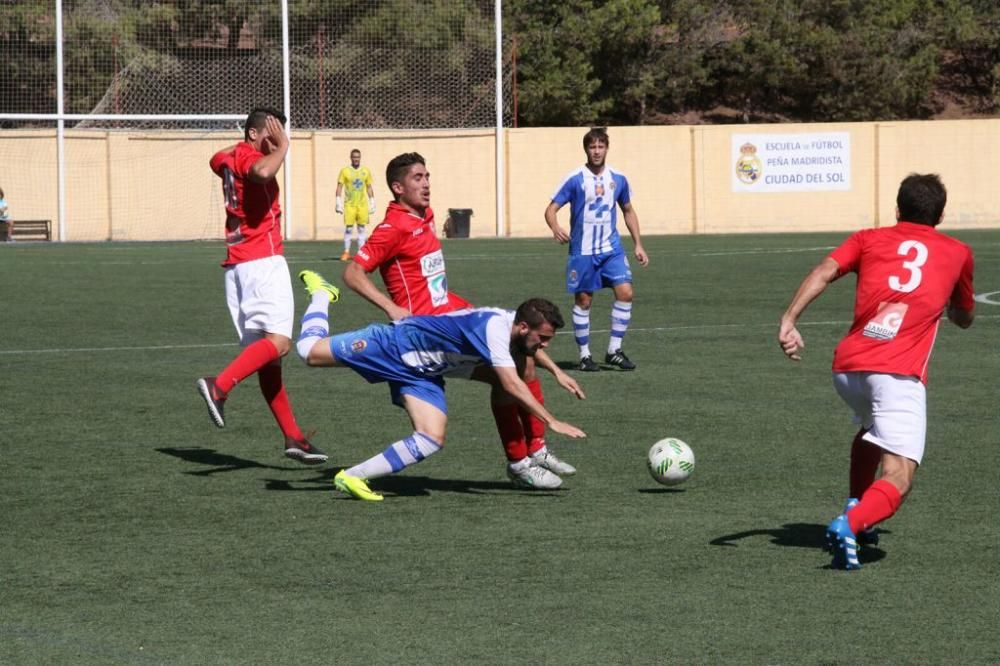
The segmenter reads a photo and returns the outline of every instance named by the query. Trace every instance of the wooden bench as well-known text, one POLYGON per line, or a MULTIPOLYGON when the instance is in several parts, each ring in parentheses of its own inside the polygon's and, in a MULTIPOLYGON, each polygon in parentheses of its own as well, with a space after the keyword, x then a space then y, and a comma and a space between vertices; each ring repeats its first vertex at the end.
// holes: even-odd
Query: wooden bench
POLYGON ((36 240, 40 240, 51 241, 51 220, 14 220, 12 234, 13 239, 36 240))

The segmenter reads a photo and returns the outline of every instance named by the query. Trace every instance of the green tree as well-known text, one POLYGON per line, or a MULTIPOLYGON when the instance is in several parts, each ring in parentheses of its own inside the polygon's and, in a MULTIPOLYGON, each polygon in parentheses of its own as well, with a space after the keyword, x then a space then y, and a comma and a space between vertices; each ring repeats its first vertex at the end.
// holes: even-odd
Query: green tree
POLYGON ((55 29, 51 20, 49 8, 37 3, 18 3, 4 6, 0 15, 0 99, 5 111, 13 113, 54 113, 56 109, 55 92, 56 75, 55 64, 55 29))
POLYGON ((570 0, 554 3, 543 0, 515 0, 508 5, 507 29, 516 36, 518 53, 518 70, 516 74, 520 116, 525 124, 565 126, 591 124, 603 116, 613 107, 613 99, 597 96, 601 83, 595 72, 593 57, 596 43, 601 37, 592 20, 594 6, 591 0, 570 0))
POLYGON ((930 110, 929 97, 938 69, 940 50, 932 38, 936 14, 933 0, 754 0, 734 6, 739 34, 715 65, 717 91, 731 106, 744 107, 753 115, 772 115, 798 120, 853 121, 927 116, 930 110))

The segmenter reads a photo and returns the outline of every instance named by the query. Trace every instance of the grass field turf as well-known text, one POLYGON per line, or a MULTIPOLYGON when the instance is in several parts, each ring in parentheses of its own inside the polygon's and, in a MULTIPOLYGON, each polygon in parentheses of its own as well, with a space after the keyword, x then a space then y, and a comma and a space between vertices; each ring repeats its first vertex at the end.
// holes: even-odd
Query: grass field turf
MULTIPOLYGON (((331 475, 410 432, 383 385, 370 386, 348 370, 311 370, 287 358, 286 379, 299 422, 331 456, 330 465, 308 469, 282 457, 280 436, 251 378, 227 403, 227 429, 212 427, 192 382, 221 368, 237 351, 222 292, 220 243, 0 246, 0 284, 4 285, 0 388, 3 536, 0 540, 0 664, 505 663, 840 663, 867 658, 882 663, 997 663, 1000 590, 996 428, 999 306, 983 304, 971 330, 942 325, 930 371, 928 451, 913 492, 859 572, 832 571, 820 547, 823 529, 844 502, 851 424, 828 379, 832 349, 850 321, 853 278, 836 283, 802 318, 807 351, 801 365, 785 361, 775 340, 778 318, 804 274, 847 234, 649 237, 650 268, 636 270, 636 307, 624 347, 640 368, 634 373, 577 374, 589 397, 581 404, 543 377, 551 411, 589 432, 584 442, 551 436, 550 446, 581 470, 556 493, 514 490, 507 481, 484 386, 449 381, 450 427, 446 450, 398 476, 372 482, 388 496, 379 505, 352 501, 332 490, 331 475), (698 457, 693 479, 674 490, 656 486, 643 467, 648 446, 665 435, 688 440, 698 457)), ((548 240, 446 240, 450 286, 477 304, 513 306, 530 295, 551 297, 569 317, 570 299, 563 291, 564 250, 548 240)), ((977 251, 977 293, 1000 291, 1000 232, 955 233, 977 251)), ((310 266, 339 282, 339 243, 291 243, 286 251, 293 273, 310 266)), ((377 311, 351 293, 332 309, 332 327, 342 331, 377 319, 377 311)), ((603 357, 611 295, 596 295, 591 348, 603 357)), ((577 358, 571 335, 564 332, 553 344, 553 358, 570 365, 577 358)))

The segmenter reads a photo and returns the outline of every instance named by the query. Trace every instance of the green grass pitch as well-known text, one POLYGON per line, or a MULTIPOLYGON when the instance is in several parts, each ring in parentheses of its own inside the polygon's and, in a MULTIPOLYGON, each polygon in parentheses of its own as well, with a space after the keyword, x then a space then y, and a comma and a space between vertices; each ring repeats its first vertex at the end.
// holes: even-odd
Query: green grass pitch
MULTIPOLYGON (((820 547, 824 528, 845 499, 851 424, 830 383, 830 356, 850 317, 854 279, 837 282, 802 319, 807 351, 801 365, 784 360, 775 338, 778 319, 802 276, 847 234, 648 237, 651 266, 635 269, 636 302, 625 346, 639 370, 576 375, 589 397, 579 403, 543 376, 549 408, 590 435, 583 442, 550 436, 551 448, 580 469, 557 493, 527 492, 508 485, 484 385, 449 381, 451 422, 446 450, 397 476, 373 482, 388 498, 378 505, 349 500, 332 489, 332 475, 410 432, 404 412, 390 405, 385 385, 369 385, 348 370, 307 369, 294 357, 284 361, 288 388, 299 422, 331 456, 330 465, 308 469, 282 457, 279 433, 251 378, 227 402, 227 429, 211 426, 193 380, 222 368, 237 351, 222 292, 221 243, 109 244, 16 244, 0 246, 3 326, 0 353, 0 501, 0 664, 464 664, 845 663, 868 658, 880 663, 997 663, 1000 598, 997 403, 999 305, 983 303, 971 330, 942 324, 930 370, 928 449, 913 492, 857 572, 832 571, 820 547), (671 489, 656 486, 644 468, 647 449, 666 435, 689 442, 698 464, 689 482, 671 489)), ((541 240, 446 240, 450 287, 478 304, 513 307, 527 296, 547 296, 571 314, 563 283, 564 247, 541 240)), ((955 233, 977 252, 977 293, 1000 292, 1000 231, 955 233)), ((340 282, 339 243, 290 243, 285 251, 293 273, 309 266, 340 282)), ((351 293, 331 310, 334 330, 357 328, 381 314, 351 293)), ((609 327, 610 291, 596 294, 591 348, 602 357, 609 327)), ((570 332, 553 341, 552 357, 569 365, 577 357, 570 332)))

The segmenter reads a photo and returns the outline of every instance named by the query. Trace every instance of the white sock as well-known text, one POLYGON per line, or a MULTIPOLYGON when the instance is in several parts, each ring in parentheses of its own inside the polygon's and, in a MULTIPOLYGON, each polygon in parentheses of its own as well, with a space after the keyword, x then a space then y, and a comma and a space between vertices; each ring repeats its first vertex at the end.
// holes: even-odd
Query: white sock
POLYGON ((357 246, 359 250, 364 244, 366 240, 365 231, 365 225, 357 225, 357 246))
POLYGON ((520 473, 526 470, 530 467, 531 463, 531 457, 526 457, 518 461, 510 462, 509 461, 508 466, 510 470, 515 473, 520 473))
POLYGON ((530 458, 534 460, 538 460, 543 458, 547 453, 547 448, 544 444, 542 447, 533 453, 530 454, 530 458))
POLYGON ((613 354, 621 349, 623 338, 626 332, 630 322, 632 311, 632 302, 625 302, 616 300, 613 305, 611 317, 611 330, 608 349, 608 354, 613 354))
POLYGON ((409 437, 391 444, 381 453, 344 471, 347 475, 367 479, 382 477, 399 471, 422 460, 443 448, 441 444, 424 433, 414 432, 409 437))
POLYGON ((349 252, 351 245, 351 226, 345 227, 343 240, 344 244, 344 252, 349 252))
POLYGON ((300 326, 300 334, 296 344, 297 353, 303 361, 307 360, 310 352, 315 343, 329 335, 329 329, 328 312, 330 300, 330 295, 324 290, 318 290, 312 296, 311 302, 303 316, 300 326))
POLYGON ((590 320, 590 310, 574 305, 572 312, 573 325, 575 341, 579 347, 580 359, 591 355, 589 344, 590 320))

